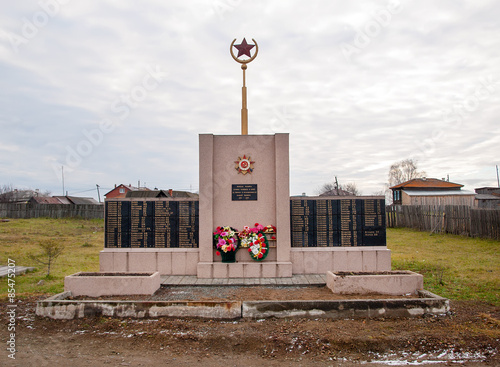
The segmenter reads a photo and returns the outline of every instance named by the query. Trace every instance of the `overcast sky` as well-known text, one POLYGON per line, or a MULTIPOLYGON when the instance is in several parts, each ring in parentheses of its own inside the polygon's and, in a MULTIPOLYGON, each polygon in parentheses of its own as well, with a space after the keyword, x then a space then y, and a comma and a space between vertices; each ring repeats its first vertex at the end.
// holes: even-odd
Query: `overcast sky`
POLYGON ((116 184, 144 184, 150 188, 198 190, 198 133, 240 134, 242 72, 228 50, 233 38, 258 41, 259 55, 247 68, 249 134, 290 133, 290 193, 314 195, 319 187, 337 176, 340 183, 354 182, 365 196, 384 190, 391 163, 412 157, 430 178, 448 177, 468 189, 497 185, 495 165, 500 164, 500 1, 256 1, 218 0, 210 1, 38 0, 3 2, 0 18, 0 185, 11 184, 16 187, 46 190, 62 195, 62 165, 64 169, 65 190, 72 194, 97 197, 96 184, 106 193, 116 184))

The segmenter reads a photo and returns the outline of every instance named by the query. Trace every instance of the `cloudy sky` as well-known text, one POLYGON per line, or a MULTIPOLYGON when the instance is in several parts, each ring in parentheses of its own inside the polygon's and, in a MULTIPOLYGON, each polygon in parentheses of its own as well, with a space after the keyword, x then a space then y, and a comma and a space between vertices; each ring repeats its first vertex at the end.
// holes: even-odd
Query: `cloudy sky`
POLYGON ((186 1, 63 0, 6 1, 0 14, 0 185, 46 190, 59 195, 63 192, 61 169, 64 165, 65 190, 70 194, 97 197, 96 184, 105 192, 117 184, 145 184, 152 188, 198 190, 198 133, 240 134, 241 68, 231 57, 228 49, 233 39, 255 39, 260 47, 258 57, 248 66, 247 77, 250 134, 290 133, 290 194, 314 194, 321 185, 337 176, 340 183, 354 182, 365 196, 383 190, 391 163, 413 157, 429 177, 447 177, 471 190, 477 187, 497 185, 495 165, 500 164, 500 2, 492 0, 451 1, 254 1, 232 0, 186 1))

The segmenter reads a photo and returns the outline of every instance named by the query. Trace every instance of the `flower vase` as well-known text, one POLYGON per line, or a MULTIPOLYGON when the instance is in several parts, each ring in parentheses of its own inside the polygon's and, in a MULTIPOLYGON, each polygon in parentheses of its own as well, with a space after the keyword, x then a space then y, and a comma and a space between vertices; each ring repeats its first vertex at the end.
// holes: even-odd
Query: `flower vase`
POLYGON ((225 263, 234 263, 236 262, 236 258, 235 257, 236 251, 231 251, 225 252, 221 251, 220 254, 221 254, 222 262, 225 263))

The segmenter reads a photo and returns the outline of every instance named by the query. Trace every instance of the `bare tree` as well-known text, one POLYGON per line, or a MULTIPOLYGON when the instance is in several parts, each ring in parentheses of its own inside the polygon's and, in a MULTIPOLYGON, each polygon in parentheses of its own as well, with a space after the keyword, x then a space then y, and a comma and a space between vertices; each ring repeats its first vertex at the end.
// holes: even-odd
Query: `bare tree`
POLYGON ((361 195, 361 193, 354 182, 349 183, 345 184, 338 184, 337 178, 335 178, 335 181, 331 183, 326 183, 322 185, 320 189, 317 190, 318 195, 327 194, 330 196, 341 196, 350 195, 357 196, 361 195))
POLYGON ((356 184, 353 182, 351 182, 340 186, 341 189, 350 193, 351 195, 356 196, 360 196, 361 194, 360 190, 358 189, 356 184))
POLYGON ((41 192, 37 188, 36 190, 30 189, 17 189, 11 184, 0 186, 0 203, 19 202, 26 201, 33 196, 40 197, 51 197, 51 192, 47 190, 41 192))
POLYGON ((393 201, 392 196, 392 190, 390 190, 388 185, 386 184, 385 184, 383 189, 373 193, 372 195, 375 196, 384 196, 386 205, 388 205, 392 204, 393 201))
POLYGON ((14 193, 14 189, 11 183, 8 185, 4 185, 0 187, 0 202, 11 202, 13 198, 14 193))
POLYGON ((51 266, 63 251, 64 250, 64 246, 51 240, 49 240, 44 242, 38 243, 42 250, 42 253, 38 255, 28 254, 29 258, 39 263, 47 266, 47 276, 51 275, 50 274, 51 266))
POLYGON ((318 194, 320 194, 332 191, 336 189, 336 187, 335 183, 324 183, 317 191, 318 194))
POLYGON ((425 177, 426 173, 423 171, 418 171, 417 164, 416 160, 410 159, 406 159, 395 163, 391 165, 389 172, 389 187, 391 187, 410 180, 416 178, 425 177))

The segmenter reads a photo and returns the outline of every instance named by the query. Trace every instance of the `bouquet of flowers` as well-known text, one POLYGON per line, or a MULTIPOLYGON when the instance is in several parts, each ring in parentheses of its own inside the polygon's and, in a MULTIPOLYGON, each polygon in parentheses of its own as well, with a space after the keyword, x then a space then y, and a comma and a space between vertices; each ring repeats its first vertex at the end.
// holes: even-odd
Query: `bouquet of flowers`
POLYGON ((218 227, 214 233, 214 240, 217 250, 220 250, 215 254, 220 255, 219 251, 223 251, 225 253, 232 251, 236 251, 238 248, 238 244, 237 231, 231 227, 226 226, 224 227, 218 227))
POLYGON ((251 228, 247 226, 244 227, 243 231, 239 232, 238 236, 239 236, 242 247, 248 248, 249 253, 252 258, 257 261, 263 260, 267 255, 269 248, 268 244, 267 239, 263 232, 264 227, 256 222, 255 227, 251 228))
POLYGON ((271 225, 267 225, 269 226, 265 227, 263 232, 266 234, 272 235, 271 236, 271 240, 276 240, 276 236, 275 235, 277 230, 275 226, 271 225))

